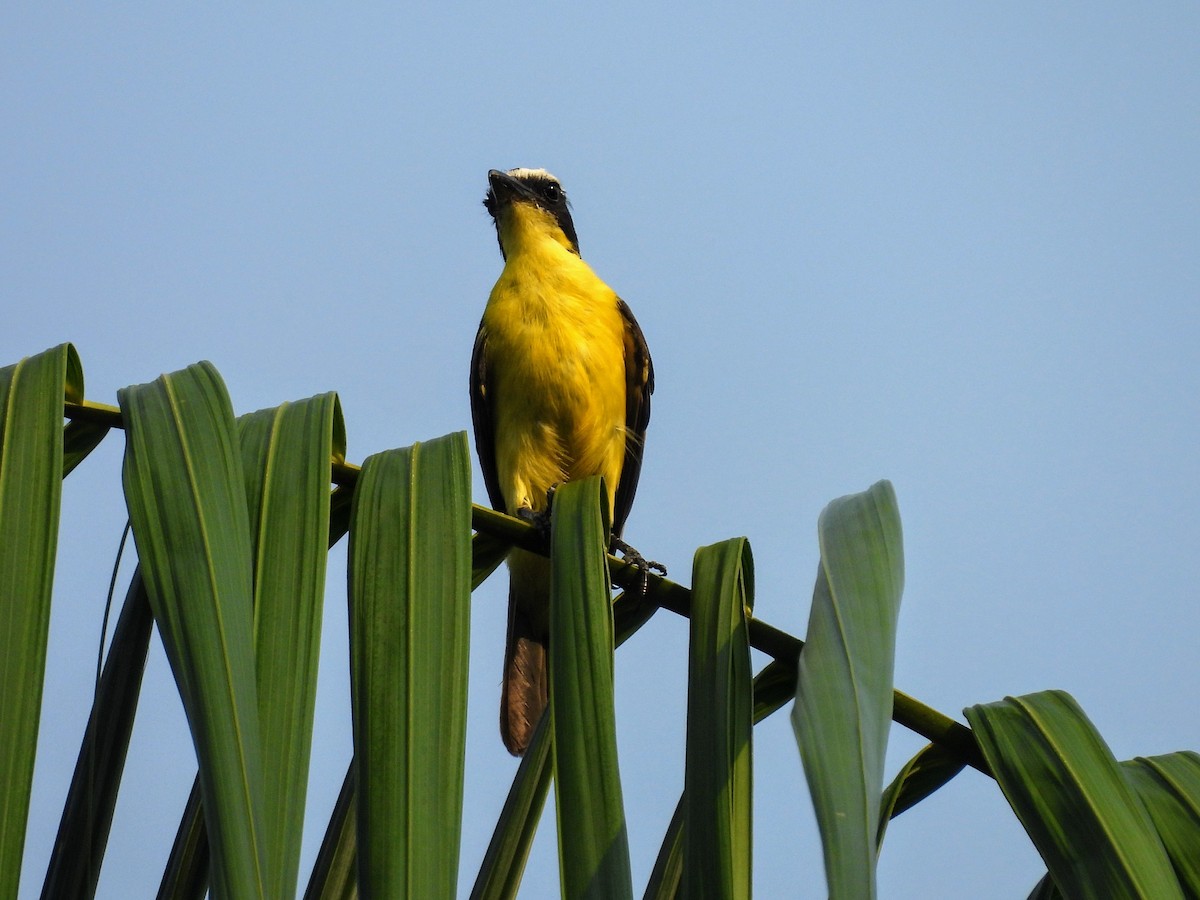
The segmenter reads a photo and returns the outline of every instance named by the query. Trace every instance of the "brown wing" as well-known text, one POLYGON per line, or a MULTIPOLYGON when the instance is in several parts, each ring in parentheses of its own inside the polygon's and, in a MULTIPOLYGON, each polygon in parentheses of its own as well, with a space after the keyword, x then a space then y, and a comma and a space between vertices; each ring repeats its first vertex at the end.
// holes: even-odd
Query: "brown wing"
POLYGON ((624 336, 626 387, 626 437, 624 463, 615 498, 612 535, 619 537, 632 506, 640 473, 645 434, 650 416, 651 396, 654 386, 653 365, 645 338, 630 309, 624 301, 618 299, 618 309, 624 320, 625 327, 624 336))
POLYGON ((487 377, 486 333, 481 323, 473 348, 470 371, 470 400, 476 449, 486 488, 493 508, 502 512, 507 512, 504 498, 500 488, 496 465, 494 428, 487 377))

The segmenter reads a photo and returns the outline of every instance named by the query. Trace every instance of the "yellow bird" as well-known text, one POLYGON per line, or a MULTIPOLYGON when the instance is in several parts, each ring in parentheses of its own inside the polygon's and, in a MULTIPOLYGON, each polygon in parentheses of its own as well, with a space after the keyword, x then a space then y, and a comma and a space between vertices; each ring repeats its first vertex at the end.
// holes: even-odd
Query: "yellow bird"
MULTIPOLYGON (((628 306, 582 260, 566 196, 558 180, 543 169, 491 170, 485 204, 494 221, 505 266, 487 301, 471 359, 470 394, 477 451, 492 506, 509 514, 534 520, 548 508, 548 491, 571 478, 603 475, 610 492, 613 537, 618 539, 635 495, 653 387, 653 368, 646 341, 628 306)), ((510 581, 508 627, 500 717, 501 737, 511 754, 522 756, 548 702, 547 661, 549 566, 547 559, 518 549, 509 554, 510 581)))

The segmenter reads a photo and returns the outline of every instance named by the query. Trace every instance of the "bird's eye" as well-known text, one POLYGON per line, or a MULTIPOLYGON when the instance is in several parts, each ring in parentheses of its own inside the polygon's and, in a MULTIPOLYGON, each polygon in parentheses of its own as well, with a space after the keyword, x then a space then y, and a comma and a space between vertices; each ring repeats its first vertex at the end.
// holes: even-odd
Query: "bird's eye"
POLYGON ((553 203, 559 202, 562 198, 563 193, 561 188, 557 183, 550 182, 545 185, 542 190, 543 197, 553 203))

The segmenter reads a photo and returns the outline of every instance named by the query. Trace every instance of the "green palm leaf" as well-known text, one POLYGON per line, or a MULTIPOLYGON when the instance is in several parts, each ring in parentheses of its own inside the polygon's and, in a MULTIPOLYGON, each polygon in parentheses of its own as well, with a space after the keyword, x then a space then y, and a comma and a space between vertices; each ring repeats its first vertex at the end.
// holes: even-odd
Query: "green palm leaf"
MULTIPOLYGON (((261 736, 264 756, 264 790, 268 843, 268 868, 283 880, 276 892, 286 896, 294 895, 305 797, 327 548, 345 532, 330 519, 335 503, 329 494, 329 463, 344 456, 344 426, 336 395, 330 393, 239 417, 239 437, 254 550, 255 638, 261 736)), ((203 813, 197 781, 186 805, 159 892, 160 900, 203 897, 208 883, 208 845, 201 818, 203 813)))
MULTIPOLYGON (((682 794, 666 832, 644 893, 645 900, 664 900, 675 897, 682 883, 683 865, 682 837, 685 814, 684 798, 682 794)), ((796 674, 794 668, 773 660, 755 676, 753 683, 753 724, 757 724, 780 709, 795 697, 796 674)))
POLYGON ((608 526, 603 514, 608 508, 599 478, 564 483, 555 494, 552 519, 549 664, 550 676, 550 712, 553 729, 553 756, 562 894, 568 898, 620 898, 632 896, 628 846, 617 758, 613 693, 613 623, 606 552, 608 526))
POLYGON ((471 893, 471 900, 505 900, 516 896, 529 852, 538 826, 550 784, 552 735, 547 716, 543 716, 536 729, 512 783, 471 893))
POLYGON ((1048 691, 967 708, 966 714, 985 757, 1005 795, 1047 865, 1053 880, 1066 896, 1086 898, 1182 897, 1178 882, 1148 813, 1101 737, 1072 698, 1062 691, 1048 691))
POLYGON ((834 500, 821 514, 818 525, 821 558, 806 641, 800 660, 793 723, 820 829, 830 898, 861 899, 876 896, 875 861, 884 760, 892 710, 892 683, 896 626, 903 583, 903 555, 899 516, 892 486, 883 480, 865 492, 834 500))
POLYGON ((356 486, 350 535, 351 679, 357 785, 357 838, 359 883, 363 895, 373 897, 454 897, 457 876, 465 753, 466 690, 471 572, 470 531, 470 464, 464 432, 367 458, 356 486))
POLYGON ((751 893, 751 811, 752 789, 751 748, 753 693, 746 621, 753 604, 753 569, 749 543, 742 537, 699 549, 695 554, 692 579, 687 729, 684 788, 684 859, 682 883, 683 897, 749 898, 751 893))
MULTIPOLYGON (((547 717, 543 717, 515 775, 500 816, 494 830, 470 896, 474 900, 503 900, 516 895, 549 788, 551 775, 550 756, 550 734, 547 717)), ((623 593, 613 603, 615 643, 618 647, 647 621, 658 607, 623 593)), ((480 574, 490 574, 491 542, 480 545, 478 533, 475 540, 476 561, 475 585, 481 581, 480 574), (480 551, 487 554, 480 565, 480 551)))
POLYGON ((158 890, 157 900, 204 900, 208 893, 211 852, 204 817, 205 813, 202 803, 200 782, 198 775, 193 782, 158 890))
POLYGON ((333 810, 304 895, 304 900, 354 900, 357 896, 357 801, 355 793, 356 772, 353 760, 349 766, 333 810))
POLYGON ((336 395, 330 393, 240 417, 239 427, 254 554, 254 628, 261 742, 264 761, 264 795, 267 832, 267 869, 279 877, 271 896, 287 897, 295 895, 304 818, 321 627, 330 514, 330 459, 344 456, 344 427, 336 395))
POLYGON ((110 828, 138 702, 153 623, 153 618, 140 571, 134 575, 114 632, 64 807, 42 892, 43 900, 65 897, 85 898, 94 896, 110 828))
POLYGON ((64 465, 62 416, 64 399, 83 399, 83 378, 78 356, 70 344, 63 344, 0 370, 0 898, 17 896, 38 733, 64 465))
POLYGON ((1027 900, 1062 900, 1063 895, 1049 874, 1047 873, 1035 886, 1028 896, 1027 900))
POLYGON ((63 431, 64 454, 63 459, 63 478, 69 474, 97 447, 110 430, 108 426, 84 421, 68 422, 63 431))
POLYGON ((880 848, 890 819, 895 818, 935 792, 955 777, 967 765, 961 756, 941 745, 932 743, 927 745, 904 764, 884 793, 881 802, 877 843, 880 848))
POLYGON ((1200 754, 1188 750, 1175 753, 1147 758, 1140 757, 1121 763, 1122 771, 1144 803, 1174 866, 1185 894, 1189 898, 1200 897, 1200 754))
POLYGON ((154 614, 182 698, 196 747, 208 836, 212 850, 212 885, 215 898, 268 897, 272 881, 264 867, 263 783, 252 628, 251 540, 240 456, 231 405, 219 375, 209 363, 200 363, 152 382, 123 389, 118 395, 128 435, 123 478, 134 536, 154 614))

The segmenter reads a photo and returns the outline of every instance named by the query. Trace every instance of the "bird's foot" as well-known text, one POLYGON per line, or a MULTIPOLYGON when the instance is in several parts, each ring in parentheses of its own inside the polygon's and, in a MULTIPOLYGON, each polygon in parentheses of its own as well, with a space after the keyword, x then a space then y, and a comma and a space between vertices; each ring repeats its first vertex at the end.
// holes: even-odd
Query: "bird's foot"
POLYGON ((528 523, 534 527, 540 539, 548 542, 551 532, 551 520, 549 504, 544 510, 535 511, 528 507, 522 507, 517 510, 516 517, 528 523))
POLYGON ((667 568, 662 564, 651 560, 647 560, 633 547, 619 538, 612 537, 610 544, 612 552, 619 552, 625 562, 634 567, 641 574, 640 587, 640 592, 644 598, 648 591, 648 580, 650 572, 653 571, 664 578, 667 574, 667 568))
POLYGON ((517 511, 516 516, 533 525, 538 531, 540 537, 548 542, 551 532, 551 517, 554 495, 559 486, 557 483, 550 486, 546 492, 546 502, 543 509, 536 511, 529 507, 520 507, 517 511))

